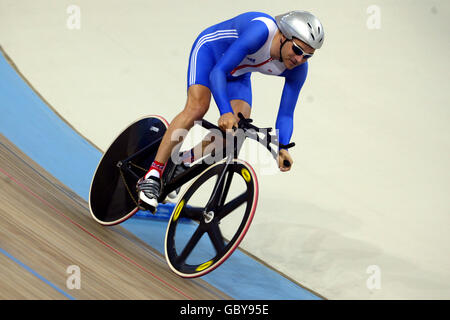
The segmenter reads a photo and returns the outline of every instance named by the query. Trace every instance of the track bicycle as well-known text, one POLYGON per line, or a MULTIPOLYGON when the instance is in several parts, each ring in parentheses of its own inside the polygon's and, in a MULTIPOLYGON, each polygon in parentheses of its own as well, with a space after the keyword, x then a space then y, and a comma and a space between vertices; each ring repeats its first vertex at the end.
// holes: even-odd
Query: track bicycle
MULTIPOLYGON (((215 125, 205 120, 200 121, 201 127, 219 134, 225 142, 222 148, 217 148, 178 174, 177 167, 183 164, 174 162, 172 156, 168 161, 161 178, 161 190, 158 202, 163 203, 169 194, 183 186, 190 185, 180 195, 168 223, 165 238, 165 254, 167 262, 172 271, 184 278, 192 278, 202 276, 212 271, 222 264, 234 251, 239 245, 247 232, 254 216, 258 199, 258 182, 256 174, 252 166, 238 157, 242 146, 247 137, 261 143, 277 160, 279 148, 290 148, 296 144, 280 145, 276 134, 272 134, 272 128, 259 128, 252 124, 252 119, 246 119, 240 112, 238 127, 232 132, 223 132, 215 125)), ((116 225, 131 217, 140 209, 136 187, 137 181, 147 173, 169 124, 161 116, 148 116, 133 123, 116 138, 104 154, 95 172, 91 185, 89 199, 89 206, 92 217, 99 223, 105 226, 116 225)), ((289 162, 285 162, 284 166, 290 166, 289 162)))

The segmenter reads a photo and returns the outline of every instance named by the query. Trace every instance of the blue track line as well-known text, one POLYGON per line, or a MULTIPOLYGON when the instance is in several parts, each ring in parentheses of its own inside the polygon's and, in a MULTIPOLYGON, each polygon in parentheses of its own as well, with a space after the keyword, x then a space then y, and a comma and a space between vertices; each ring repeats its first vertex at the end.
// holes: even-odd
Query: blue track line
POLYGON ((76 299, 64 291, 59 288, 48 280, 26 265, 3 249, 1 247, 0 249, 0 253, 1 253, 13 261, 39 279, 66 297, 71 300, 76 300, 76 299))

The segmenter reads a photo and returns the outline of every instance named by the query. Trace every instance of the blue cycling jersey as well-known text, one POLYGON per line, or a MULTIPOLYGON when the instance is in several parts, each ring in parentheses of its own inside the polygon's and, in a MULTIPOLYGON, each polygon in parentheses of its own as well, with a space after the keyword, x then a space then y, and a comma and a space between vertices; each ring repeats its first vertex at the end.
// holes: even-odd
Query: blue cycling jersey
POLYGON ((202 84, 210 89, 218 107, 221 115, 228 112, 233 112, 230 101, 236 99, 242 99, 252 105, 250 76, 252 72, 259 72, 265 74, 284 77, 285 81, 275 126, 279 131, 279 139, 281 144, 288 144, 291 138, 293 130, 293 115, 299 94, 307 75, 308 66, 307 62, 300 65, 291 70, 286 69, 283 63, 277 60, 273 60, 270 55, 270 48, 274 37, 278 29, 274 18, 267 14, 259 12, 247 12, 228 20, 209 27, 198 36, 191 50, 188 72, 188 88, 194 84, 202 84))

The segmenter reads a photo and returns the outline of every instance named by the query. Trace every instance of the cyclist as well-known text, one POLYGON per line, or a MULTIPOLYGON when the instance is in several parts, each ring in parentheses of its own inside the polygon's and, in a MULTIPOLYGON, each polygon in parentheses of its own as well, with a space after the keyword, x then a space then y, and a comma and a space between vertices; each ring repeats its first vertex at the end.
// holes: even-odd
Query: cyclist
MULTIPOLYGON (((299 93, 306 78, 308 67, 307 60, 313 56, 316 49, 320 48, 324 41, 324 30, 320 21, 311 13, 304 11, 292 11, 275 17, 259 12, 248 12, 212 26, 200 33, 193 45, 190 54, 187 82, 187 101, 184 109, 171 122, 163 138, 154 161, 146 175, 138 183, 140 203, 147 209, 154 212, 157 207, 162 173, 173 148, 180 142, 171 140, 173 132, 178 129, 190 129, 196 120, 201 120, 208 110, 212 93, 221 115, 217 124, 223 131, 237 126, 237 115, 240 111, 246 118, 250 117, 252 98, 250 77, 252 72, 256 72, 284 77, 285 81, 275 126, 278 131, 280 143, 285 145, 289 143, 293 130, 293 115, 299 93)), ((292 158, 286 149, 279 149, 278 164, 281 171, 287 171, 291 168, 284 165, 282 161, 287 160, 292 164, 292 158)))

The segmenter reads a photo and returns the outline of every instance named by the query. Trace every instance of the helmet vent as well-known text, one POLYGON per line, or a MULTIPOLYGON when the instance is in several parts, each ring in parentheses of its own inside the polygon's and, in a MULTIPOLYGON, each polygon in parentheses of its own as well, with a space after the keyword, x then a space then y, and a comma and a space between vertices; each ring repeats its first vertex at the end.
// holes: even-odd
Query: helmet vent
POLYGON ((310 23, 308 21, 307 25, 308 25, 310 29, 313 29, 310 23))
POLYGON ((310 34, 313 40, 315 40, 315 38, 313 34, 311 32, 310 34))

